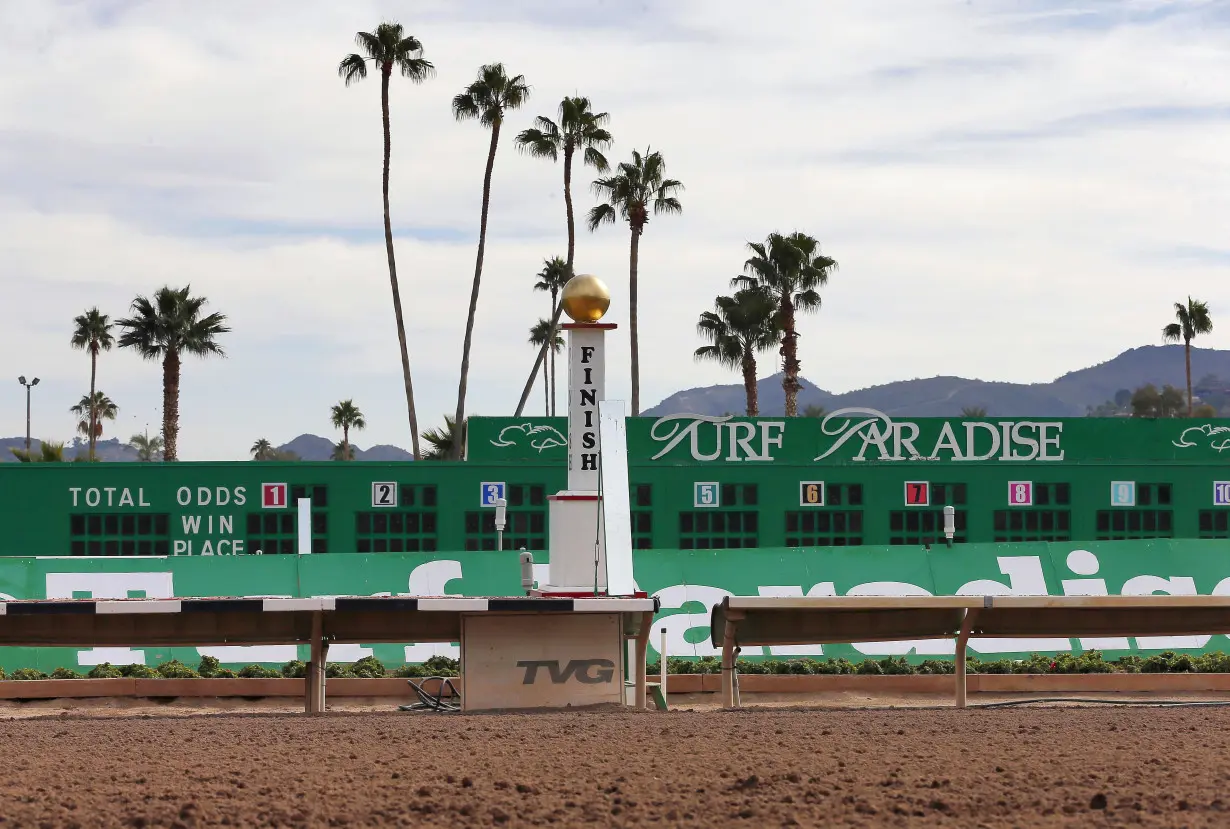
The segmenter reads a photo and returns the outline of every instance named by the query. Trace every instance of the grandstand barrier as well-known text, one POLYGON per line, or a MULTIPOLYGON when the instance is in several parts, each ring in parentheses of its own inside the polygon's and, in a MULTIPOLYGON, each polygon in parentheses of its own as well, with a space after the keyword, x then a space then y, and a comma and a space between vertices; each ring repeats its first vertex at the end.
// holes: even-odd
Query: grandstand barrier
POLYGON ((644 705, 647 690, 646 655, 652 619, 659 606, 655 598, 393 597, 344 596, 311 598, 76 599, 0 601, 0 645, 104 647, 308 644, 312 655, 303 685, 305 710, 309 713, 325 712, 325 671, 329 642, 461 642, 464 709, 547 707, 624 701, 625 673, 632 671, 637 705, 644 705), (627 639, 635 642, 635 656, 625 667, 622 652, 627 639))
POLYGON ((711 643, 722 650, 721 681, 724 707, 739 707, 735 661, 741 646, 791 645, 955 639, 955 707, 964 708, 967 702, 966 651, 971 635, 979 638, 1153 636, 1217 634, 1230 631, 1230 596, 1056 596, 766 597, 727 596, 711 612, 711 643))

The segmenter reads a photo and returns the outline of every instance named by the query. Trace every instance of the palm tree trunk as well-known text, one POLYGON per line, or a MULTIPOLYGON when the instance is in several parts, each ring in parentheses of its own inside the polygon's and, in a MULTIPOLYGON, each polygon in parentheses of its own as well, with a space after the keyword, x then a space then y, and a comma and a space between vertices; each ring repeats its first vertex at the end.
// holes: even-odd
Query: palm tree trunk
POLYGON ((637 308, 637 294, 639 251, 639 239, 643 228, 634 226, 631 233, 630 252, 629 311, 630 346, 631 354, 632 410, 632 416, 639 416, 639 354, 637 308))
POLYGON ((1189 418, 1193 416, 1193 409, 1191 372, 1190 349, 1190 345, 1191 339, 1185 340, 1185 359, 1186 377, 1187 399, 1188 407, 1187 415, 1189 418))
MULTIPOLYGON (((549 337, 547 344, 549 361, 550 390, 550 416, 556 416, 557 394, 557 385, 555 343, 556 329, 553 323, 548 333, 549 337)), ((553 312, 557 302, 558 290, 551 290, 551 306, 553 312)))
POLYGON ((755 358, 750 350, 745 350, 742 360, 742 369, 745 388, 747 417, 755 417, 759 416, 758 405, 758 391, 756 383, 756 365, 755 358))
POLYGON ((178 352, 171 350, 166 353, 163 362, 163 419, 164 461, 178 461, 177 445, 179 422, 179 410, 180 356, 178 352))
MULTIPOLYGON (((476 259, 476 263, 465 333, 455 421, 459 428, 465 423, 464 410, 468 379, 470 353, 478 300, 484 255, 492 175, 500 130, 501 122, 497 120, 493 125, 489 150, 484 178, 479 240, 476 259)), ((452 457, 460 459, 461 441, 457 441, 451 452, 452 457)))
POLYGON ((566 145, 564 151, 564 195, 566 210, 568 240, 567 245, 567 272, 570 279, 573 274, 575 243, 575 227, 573 205, 571 193, 571 171, 574 147, 566 145))
POLYGON ((97 357, 97 346, 91 343, 91 368, 89 422, 89 460, 93 462, 96 458, 97 413, 95 403, 97 357))
POLYGON ((800 386, 798 379, 800 365, 797 356, 797 333, 795 329, 795 308, 788 292, 782 296, 781 305, 783 331, 781 353, 783 357, 783 366, 784 374, 782 384, 785 397, 785 417, 797 417, 797 396, 800 386))
POLYGON ((549 373, 544 372, 543 380, 544 386, 544 416, 550 416, 551 412, 551 399, 550 378, 549 373))
POLYGON ((348 434, 349 426, 344 423, 343 428, 344 437, 343 435, 342 461, 346 461, 350 459, 350 448, 348 434))
POLYGON ((412 442, 412 452, 415 460, 421 459, 419 438, 405 328, 394 255, 389 202, 389 191, 391 140, 388 93, 391 67, 382 68, 382 84, 381 97, 384 143, 382 191, 384 227, 387 257, 404 380, 412 442))

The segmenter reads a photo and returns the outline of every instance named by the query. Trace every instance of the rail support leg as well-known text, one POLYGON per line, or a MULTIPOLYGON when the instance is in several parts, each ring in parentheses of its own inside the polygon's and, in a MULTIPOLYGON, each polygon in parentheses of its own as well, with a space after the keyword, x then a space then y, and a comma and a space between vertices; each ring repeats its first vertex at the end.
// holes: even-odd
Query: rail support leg
POLYGON ((723 706, 727 708, 733 708, 737 707, 734 684, 736 621, 728 615, 726 619, 723 640, 721 667, 722 697, 723 706))
POLYGON ((324 689, 326 648, 323 638, 323 613, 317 612, 313 614, 310 647, 310 658, 305 677, 305 711, 310 714, 324 713, 324 689))
POLYGON ((639 630, 635 640, 635 708, 651 707, 647 698, 647 653, 649 637, 652 631, 653 613, 647 612, 642 615, 639 630))
POLYGON ((968 641, 977 611, 965 610, 961 628, 956 641, 955 656, 955 706, 961 710, 967 707, 967 674, 966 665, 968 641))

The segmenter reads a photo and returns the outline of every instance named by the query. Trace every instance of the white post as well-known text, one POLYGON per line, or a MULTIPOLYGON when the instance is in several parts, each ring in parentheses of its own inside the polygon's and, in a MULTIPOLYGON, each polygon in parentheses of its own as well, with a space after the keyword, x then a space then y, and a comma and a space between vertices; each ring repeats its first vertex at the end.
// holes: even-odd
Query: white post
POLYGON ((667 692, 667 630, 664 626, 661 630, 660 661, 660 689, 664 699, 667 692))
POLYGON ((297 502, 298 508, 298 555, 311 554, 312 529, 311 522, 311 498, 299 498, 297 502))
POLYGON ((569 463, 566 489, 549 496, 548 574, 545 583, 540 580, 540 592, 549 595, 553 593, 607 593, 606 538, 603 530, 599 486, 600 427, 599 402, 605 400, 605 334, 617 326, 604 323, 570 323, 560 327, 567 332, 569 345, 568 426, 569 463))

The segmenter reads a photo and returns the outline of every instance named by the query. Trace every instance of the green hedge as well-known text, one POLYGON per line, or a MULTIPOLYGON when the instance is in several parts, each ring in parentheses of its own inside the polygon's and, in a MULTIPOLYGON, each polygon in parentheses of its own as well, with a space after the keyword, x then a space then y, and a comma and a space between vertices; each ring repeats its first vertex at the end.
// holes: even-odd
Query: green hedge
MULTIPOLYGON (((1023 660, 981 661, 974 657, 967 658, 968 673, 996 674, 1177 673, 1230 673, 1230 656, 1219 651, 1195 655, 1168 651, 1146 657, 1131 654, 1112 661, 1104 660, 1101 651, 1088 651, 1079 655, 1063 654, 1056 656, 1034 654, 1023 660)), ((278 670, 250 664, 237 672, 221 667, 217 658, 205 656, 196 669, 175 660, 153 667, 142 665, 112 666, 109 662, 97 665, 84 675, 63 667, 55 669, 50 675, 30 668, 17 669, 8 675, 0 668, 0 680, 103 678, 235 678, 300 678, 306 674, 306 664, 298 659, 287 663, 278 670)), ((887 657, 878 660, 869 658, 857 663, 844 659, 737 660, 737 671, 742 674, 813 675, 916 675, 953 674, 955 664, 950 660, 928 660, 912 665, 903 657, 887 657)), ((353 678, 458 676, 459 660, 436 656, 419 665, 406 665, 389 672, 378 659, 368 656, 354 663, 326 663, 327 678, 353 678)), ((707 656, 696 659, 667 658, 668 674, 720 674, 719 658, 707 656)), ((648 664, 649 675, 660 674, 660 661, 648 664)))
MULTIPOLYGON (((84 675, 61 666, 49 674, 30 668, 17 669, 8 675, 0 668, 0 680, 75 679, 88 678, 92 679, 129 677, 157 679, 163 678, 300 678, 306 675, 306 664, 299 660, 288 662, 279 669, 266 668, 259 665, 249 665, 236 672, 222 667, 216 657, 204 656, 195 670, 175 659, 154 667, 142 665, 115 666, 108 663, 97 665, 84 675)), ((368 656, 354 663, 326 663, 326 676, 330 678, 359 678, 457 676, 459 672, 459 660, 436 656, 419 665, 407 665, 390 672, 378 659, 368 656)))
MULTIPOLYGON (((1062 654, 1055 656, 1035 654, 1024 660, 1004 659, 984 662, 974 657, 967 658, 967 672, 986 674, 1078 674, 1101 673, 1230 673, 1230 656, 1219 651, 1195 655, 1167 651, 1147 657, 1128 655, 1112 661, 1104 660, 1101 651, 1088 651, 1078 655, 1062 654)), ((740 674, 851 675, 917 675, 952 674, 956 668, 952 660, 926 660, 918 664, 911 664, 903 657, 886 657, 878 660, 869 658, 857 663, 844 659, 815 660, 810 658, 783 660, 737 660, 736 667, 740 674)), ((667 674, 720 674, 720 660, 713 655, 695 659, 667 658, 667 674)), ((660 661, 649 664, 649 674, 660 674, 660 661)))

